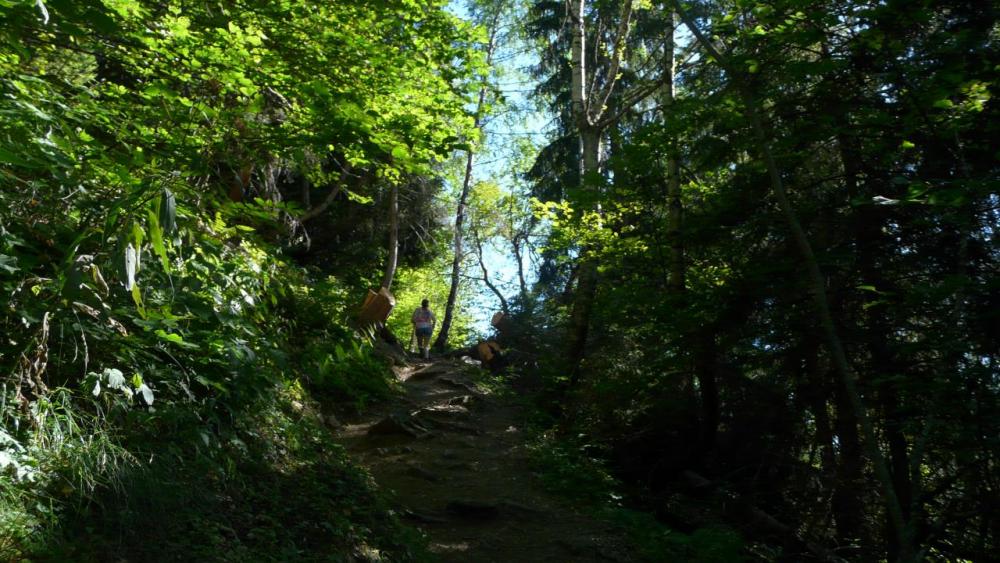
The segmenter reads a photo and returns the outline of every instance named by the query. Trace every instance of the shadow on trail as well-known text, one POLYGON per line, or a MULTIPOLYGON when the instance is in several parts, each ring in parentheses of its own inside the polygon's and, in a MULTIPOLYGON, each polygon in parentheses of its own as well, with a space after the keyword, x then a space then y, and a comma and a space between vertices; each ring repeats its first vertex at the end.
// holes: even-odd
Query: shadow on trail
POLYGON ((513 401, 493 393, 478 383, 484 372, 462 360, 443 359, 396 369, 406 393, 385 410, 341 429, 339 438, 358 462, 367 467, 380 487, 393 493, 397 510, 429 537, 431 551, 442 561, 469 562, 596 561, 628 562, 634 560, 621 531, 592 517, 546 492, 529 466, 523 412, 513 401))

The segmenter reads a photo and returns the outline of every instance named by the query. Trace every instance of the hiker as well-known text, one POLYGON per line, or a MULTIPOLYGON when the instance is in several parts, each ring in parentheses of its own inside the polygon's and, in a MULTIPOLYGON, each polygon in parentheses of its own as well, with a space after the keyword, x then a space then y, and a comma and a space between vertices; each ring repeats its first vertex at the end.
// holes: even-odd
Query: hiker
POLYGON ((436 319, 432 311, 428 308, 429 302, 427 299, 423 299, 420 307, 413 312, 411 319, 417 339, 418 348, 422 357, 428 360, 430 339, 436 324, 436 319))

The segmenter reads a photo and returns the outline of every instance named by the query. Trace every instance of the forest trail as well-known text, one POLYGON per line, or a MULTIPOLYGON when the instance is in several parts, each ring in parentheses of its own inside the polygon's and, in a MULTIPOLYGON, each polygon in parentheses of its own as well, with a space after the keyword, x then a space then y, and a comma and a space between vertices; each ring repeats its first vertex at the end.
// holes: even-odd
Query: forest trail
POLYGON ((367 468, 381 489, 391 491, 396 509, 429 537, 431 550, 441 562, 531 562, 535 561, 626 562, 635 560, 621 531, 594 518, 549 493, 529 465, 523 409, 508 397, 501 396, 476 382, 483 372, 462 360, 444 359, 394 369, 406 392, 390 404, 341 429, 338 436, 358 462, 367 468))

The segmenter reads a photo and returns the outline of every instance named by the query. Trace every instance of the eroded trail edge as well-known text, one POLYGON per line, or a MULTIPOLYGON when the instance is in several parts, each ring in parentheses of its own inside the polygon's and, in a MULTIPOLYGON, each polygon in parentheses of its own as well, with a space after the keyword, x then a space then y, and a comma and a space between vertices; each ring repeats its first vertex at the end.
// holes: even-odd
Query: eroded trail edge
POLYGON ((479 383, 484 372, 462 360, 442 360, 395 369, 406 393, 379 412, 372 412, 365 420, 342 427, 338 436, 359 463, 366 467, 380 487, 391 492, 400 513, 429 536, 431 551, 442 561, 482 562, 579 561, 633 561, 621 531, 548 493, 529 465, 527 442, 522 409, 515 401, 491 391, 479 383))

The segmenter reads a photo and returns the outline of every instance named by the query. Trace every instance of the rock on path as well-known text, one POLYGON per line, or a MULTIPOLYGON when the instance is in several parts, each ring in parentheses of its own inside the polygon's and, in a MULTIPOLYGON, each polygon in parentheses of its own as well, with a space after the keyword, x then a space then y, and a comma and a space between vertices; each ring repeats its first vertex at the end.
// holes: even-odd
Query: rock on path
POLYGON ((395 369, 406 391, 404 396, 363 422, 342 426, 337 433, 354 457, 368 469, 380 487, 392 491, 400 513, 428 535, 432 552, 443 562, 627 562, 635 560, 621 531, 590 516, 549 493, 528 467, 522 412, 518 406, 481 388, 475 381, 480 371, 459 360, 443 360, 395 369))

